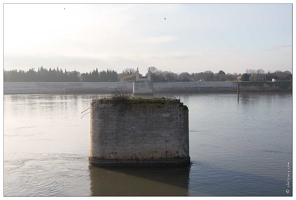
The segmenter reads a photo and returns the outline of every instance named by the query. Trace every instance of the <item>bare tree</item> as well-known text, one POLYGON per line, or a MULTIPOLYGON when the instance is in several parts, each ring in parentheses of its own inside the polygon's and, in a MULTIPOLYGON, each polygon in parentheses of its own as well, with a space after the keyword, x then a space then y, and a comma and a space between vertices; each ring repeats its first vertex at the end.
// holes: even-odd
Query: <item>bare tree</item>
POLYGON ((126 75, 130 75, 136 73, 136 70, 132 68, 128 68, 124 69, 122 73, 126 75))
POLYGON ((126 93, 127 92, 120 91, 116 89, 115 88, 115 92, 114 90, 112 94, 112 99, 118 101, 124 101, 128 99, 129 97, 130 99, 130 94, 126 93))

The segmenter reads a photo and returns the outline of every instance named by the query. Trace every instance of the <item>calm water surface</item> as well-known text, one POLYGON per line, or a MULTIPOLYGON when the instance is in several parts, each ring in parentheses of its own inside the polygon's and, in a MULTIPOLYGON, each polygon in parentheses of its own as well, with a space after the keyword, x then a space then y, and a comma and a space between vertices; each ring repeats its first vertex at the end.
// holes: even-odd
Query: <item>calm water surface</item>
MULTIPOLYGON (((192 165, 187 168, 157 169, 102 169, 88 166, 90 122, 88 111, 82 112, 89 107, 91 99, 109 96, 107 95, 4 95, 4 196, 78 196, 117 195, 124 196, 139 195, 168 196, 172 195, 205 196, 292 196, 292 94, 281 94, 277 93, 267 94, 249 93, 240 95, 239 101, 236 94, 201 94, 179 95, 180 99, 189 109, 190 145, 190 154, 192 165)), ((163 94, 157 96, 171 96, 163 94)))

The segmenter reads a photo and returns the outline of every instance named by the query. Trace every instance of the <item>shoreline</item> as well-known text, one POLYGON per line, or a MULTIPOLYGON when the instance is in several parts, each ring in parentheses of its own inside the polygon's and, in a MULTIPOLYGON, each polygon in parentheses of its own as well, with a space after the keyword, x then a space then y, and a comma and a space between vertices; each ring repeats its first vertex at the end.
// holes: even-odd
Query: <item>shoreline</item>
MULTIPOLYGON (((124 93, 133 94, 133 82, 4 82, 3 91, 4 94, 111 94, 117 91, 124 93)), ((292 82, 270 82, 264 81, 266 82, 175 82, 153 83, 153 87, 154 93, 226 93, 261 92, 292 92, 292 82)))

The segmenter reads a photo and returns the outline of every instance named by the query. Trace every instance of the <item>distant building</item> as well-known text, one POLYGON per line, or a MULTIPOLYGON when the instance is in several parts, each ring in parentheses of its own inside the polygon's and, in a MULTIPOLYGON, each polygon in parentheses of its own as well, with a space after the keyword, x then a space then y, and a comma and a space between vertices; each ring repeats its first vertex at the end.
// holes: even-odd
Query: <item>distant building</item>
POLYGON ((133 94, 136 95, 149 95, 153 94, 153 83, 151 79, 151 72, 149 67, 147 76, 141 76, 139 73, 139 71, 137 67, 136 76, 136 81, 133 82, 133 94))
POLYGON ((136 81, 151 81, 151 74, 150 67, 148 70, 148 75, 146 76, 141 76, 139 73, 139 71, 137 67, 136 76, 136 81))

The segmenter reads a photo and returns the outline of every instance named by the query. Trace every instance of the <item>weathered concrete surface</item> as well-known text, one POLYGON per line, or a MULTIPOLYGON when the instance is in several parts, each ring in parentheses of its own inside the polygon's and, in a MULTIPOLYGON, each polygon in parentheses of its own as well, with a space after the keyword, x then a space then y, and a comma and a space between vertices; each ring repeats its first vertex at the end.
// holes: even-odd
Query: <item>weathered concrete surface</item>
POLYGON ((189 149, 189 136, 188 113, 188 108, 182 104, 179 100, 172 100, 164 99, 134 99, 123 101, 113 101, 109 99, 105 99, 93 100, 90 107, 91 109, 91 142, 90 155, 89 160, 90 164, 100 166, 125 166, 162 167, 187 166, 190 164, 189 149))

